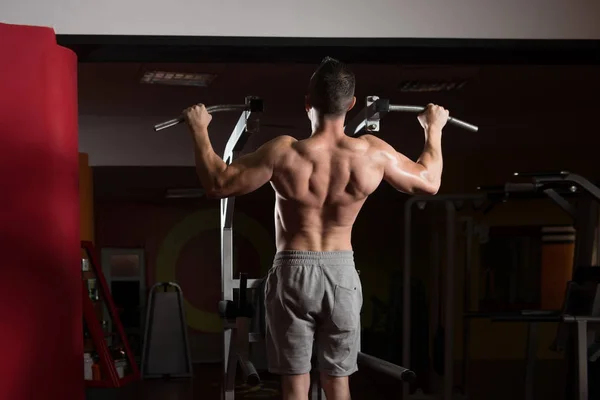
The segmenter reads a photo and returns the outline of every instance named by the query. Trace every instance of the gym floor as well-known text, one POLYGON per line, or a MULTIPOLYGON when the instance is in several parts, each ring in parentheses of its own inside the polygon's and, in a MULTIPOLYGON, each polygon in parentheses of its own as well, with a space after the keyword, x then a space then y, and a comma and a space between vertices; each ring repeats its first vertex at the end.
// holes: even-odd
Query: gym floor
MULTIPOLYGON (((213 400, 220 400, 220 394, 219 388, 220 382, 220 367, 214 364, 203 364, 194 366, 194 378, 190 380, 175 380, 171 381, 157 380, 146 380, 133 383, 125 387, 117 389, 87 389, 86 400, 213 400)), ((373 386, 377 386, 377 399, 391 399, 398 398, 401 387, 400 383, 387 377, 370 373, 366 371, 362 371, 354 376, 351 381, 353 400, 373 400, 373 386)), ((264 391, 260 392, 249 391, 245 394, 241 391, 236 394, 236 400, 260 398, 274 400, 281 399, 280 395, 272 394, 278 387, 278 381, 276 377, 262 375, 264 391)))

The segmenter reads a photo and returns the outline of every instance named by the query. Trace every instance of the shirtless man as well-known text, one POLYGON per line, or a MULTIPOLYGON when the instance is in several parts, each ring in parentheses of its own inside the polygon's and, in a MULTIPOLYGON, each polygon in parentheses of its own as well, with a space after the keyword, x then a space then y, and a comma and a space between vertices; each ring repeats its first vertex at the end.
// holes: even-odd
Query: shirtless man
POLYGON ((267 330, 266 336, 269 371, 282 376, 283 400, 308 400, 313 341, 318 348, 318 363, 323 387, 328 400, 350 400, 348 377, 357 370, 357 357, 360 340, 360 310, 362 306, 362 288, 354 263, 351 236, 353 224, 366 199, 385 180, 400 192, 435 194, 440 186, 442 171, 441 131, 448 119, 448 111, 432 104, 417 118, 424 129, 425 143, 424 150, 416 163, 398 152, 377 136, 367 135, 356 138, 347 136, 344 131, 345 114, 355 105, 355 77, 345 65, 327 57, 311 77, 305 108, 312 127, 312 135, 303 141, 283 135, 270 141, 254 152, 240 157, 228 165, 213 151, 207 131, 211 118, 202 104, 186 109, 184 114, 194 138, 197 174, 207 195, 213 199, 247 194, 270 182, 276 194, 275 220, 277 253, 267 277, 265 299, 267 330))

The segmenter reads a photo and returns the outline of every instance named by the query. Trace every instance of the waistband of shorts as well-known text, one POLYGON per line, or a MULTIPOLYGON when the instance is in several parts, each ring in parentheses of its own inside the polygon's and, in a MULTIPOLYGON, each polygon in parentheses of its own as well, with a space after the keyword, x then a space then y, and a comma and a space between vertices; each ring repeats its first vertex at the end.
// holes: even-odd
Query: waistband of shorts
POLYGON ((291 265, 316 264, 324 266, 354 265, 354 252, 350 250, 346 251, 310 251, 284 250, 276 253, 274 260, 274 266, 285 265, 291 265))

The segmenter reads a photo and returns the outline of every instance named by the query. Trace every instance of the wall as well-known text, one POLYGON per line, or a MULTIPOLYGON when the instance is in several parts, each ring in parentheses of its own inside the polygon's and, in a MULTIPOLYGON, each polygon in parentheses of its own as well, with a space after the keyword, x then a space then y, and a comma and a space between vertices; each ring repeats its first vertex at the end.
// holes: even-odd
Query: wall
POLYGON ((82 241, 89 241, 94 242, 94 208, 93 199, 94 195, 93 180, 93 171, 89 164, 89 156, 85 153, 79 153, 79 183, 80 225, 80 236, 82 241))
MULTIPOLYGON (((366 95, 375 94, 401 104, 424 104, 431 102, 443 105, 455 116, 478 125, 481 129, 476 134, 449 126, 445 131, 444 152, 448 155, 464 156, 465 163, 446 163, 447 173, 464 166, 464 176, 470 176, 474 163, 487 160, 485 154, 490 154, 503 166, 513 168, 540 168, 562 159, 561 153, 584 155, 600 145, 599 137, 590 133, 590 120, 587 116, 600 106, 597 94, 600 89, 597 66, 531 66, 489 65, 464 68, 457 66, 358 65, 351 65, 357 76, 357 107, 349 113, 349 119, 360 112, 366 95), (401 80, 456 79, 455 73, 470 80, 465 87, 457 91, 425 93, 403 93, 397 87, 401 80), (548 155, 530 160, 528 152, 548 155)), ((193 166, 192 141, 184 125, 157 133, 151 128, 157 123, 172 117, 199 99, 208 104, 224 104, 241 101, 248 93, 262 96, 265 100, 265 111, 261 116, 260 132, 251 137, 245 149, 253 149, 279 134, 289 134, 301 139, 309 135, 309 125, 303 105, 307 79, 313 71, 314 65, 266 64, 185 64, 169 66, 128 63, 107 64, 80 64, 80 151, 88 153, 91 166, 193 166), (138 84, 142 72, 146 68, 216 73, 218 77, 209 88, 197 88, 138 84)), ((414 115, 402 113, 391 113, 383 119, 379 135, 400 151, 417 158, 423 146, 423 134, 414 115)), ((214 118, 210 130, 214 148, 220 152, 238 117, 235 113, 221 113, 214 118)))
POLYGON ((166 7, 162 1, 111 0, 100 3, 89 0, 84 1, 56 0, 49 2, 41 0, 27 0, 15 4, 5 2, 0 5, 0 16, 5 22, 50 26, 61 34, 228 36, 323 37, 358 37, 381 38, 389 37, 424 38, 591 39, 600 39, 600 29, 595 19, 600 13, 600 5, 593 0, 530 0, 525 3, 518 0, 460 0, 451 2, 440 0, 417 1, 409 0, 380 0, 368 2, 349 3, 343 0, 331 0, 325 3, 317 0, 307 0, 301 3, 289 1, 257 0, 250 5, 240 0, 223 2, 179 0, 166 7), (332 23, 331 15, 342 14, 342 23, 332 23))

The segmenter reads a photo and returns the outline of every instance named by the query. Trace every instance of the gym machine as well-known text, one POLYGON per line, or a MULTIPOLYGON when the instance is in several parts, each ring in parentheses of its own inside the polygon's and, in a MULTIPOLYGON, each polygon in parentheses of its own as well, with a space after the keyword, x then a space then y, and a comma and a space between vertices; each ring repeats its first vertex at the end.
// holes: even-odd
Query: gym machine
MULTIPOLYGON (((261 340, 260 334, 251 334, 250 329, 250 323, 253 313, 246 300, 247 289, 257 288, 262 280, 256 279, 247 279, 247 276, 242 274, 239 279, 233 277, 233 225, 234 197, 220 199, 221 256, 221 271, 222 299, 219 305, 221 315, 224 319, 223 344, 223 368, 224 378, 222 392, 222 399, 231 400, 235 399, 235 381, 238 362, 245 382, 257 385, 260 381, 258 374, 249 359, 250 351, 250 343, 255 343, 261 340), (233 304, 235 288, 239 290, 237 307, 233 304)), ((244 110, 226 144, 222 159, 229 165, 241 150, 250 134, 256 133, 259 127, 257 115, 264 110, 262 100, 252 97, 247 97, 244 110)), ((228 112, 231 107, 224 106, 228 112)))
POLYGON ((600 189, 584 177, 565 171, 553 172, 515 173, 514 176, 526 178, 530 182, 521 183, 507 182, 504 187, 504 192, 543 193, 573 219, 575 230, 575 245, 572 280, 567 283, 562 309, 557 311, 523 311, 509 315, 491 316, 492 321, 513 322, 524 322, 529 324, 527 343, 525 383, 525 400, 534 400, 533 379, 536 353, 539 337, 538 327, 540 323, 554 322, 559 324, 553 350, 560 351, 567 349, 567 360, 570 365, 566 397, 581 400, 587 400, 589 396, 588 361, 596 361, 600 355, 600 351, 595 345, 596 329, 588 327, 600 324, 600 271, 597 258, 594 253, 594 247, 598 248, 598 206, 600 202, 600 189), (574 203, 565 198, 583 192, 587 196, 578 196, 574 203), (570 335, 570 327, 574 323, 576 327, 574 335, 570 335))
MULTIPOLYGON (((256 289, 260 287, 262 279, 249 279, 242 273, 240 279, 233 279, 233 219, 234 197, 221 199, 220 210, 221 232, 221 264, 222 300, 219 304, 219 311, 224 320, 223 345, 223 381, 222 400, 231 400, 235 399, 235 376, 238 361, 245 381, 250 384, 258 384, 261 380, 249 359, 249 344, 262 340, 261 333, 250 333, 250 322, 255 312, 246 300, 248 289, 256 289), (234 289, 239 289, 238 304, 234 303, 234 289)), ((244 105, 220 105, 207 107, 208 113, 232 111, 243 111, 226 145, 222 159, 229 165, 242 148, 248 136, 258 129, 258 119, 253 117, 262 111, 262 100, 248 96, 244 105)), ((412 106, 390 105, 389 101, 373 96, 368 96, 366 108, 354 118, 346 128, 346 132, 353 136, 358 136, 362 131, 375 132, 379 130, 379 121, 389 111, 421 113, 425 107, 412 106)), ((405 382, 412 382, 416 377, 415 373, 409 369, 361 352, 358 353, 358 363, 360 368, 369 368, 405 382)), ((311 384, 311 398, 314 400, 326 398, 317 377, 311 384)), ((155 125, 156 132, 185 122, 183 116, 155 125)), ((448 122, 472 131, 478 131, 477 127, 451 117, 448 122)))
MULTIPOLYGON (((250 359, 250 344, 263 340, 260 334, 250 332, 250 324, 254 311, 247 299, 247 290, 259 288, 261 279, 248 279, 247 275, 241 273, 239 280, 233 277, 233 225, 234 197, 220 199, 221 260, 221 271, 222 299, 219 303, 219 312, 223 320, 223 335, 222 339, 223 353, 223 376, 221 400, 235 400, 235 391, 236 371, 239 362, 244 382, 254 385, 260 384, 260 378, 250 359), (238 302, 234 304, 234 292, 238 290, 238 302)), ((247 96, 243 105, 218 105, 206 107, 209 113, 222 112, 241 111, 241 115, 227 141, 222 158, 229 165, 242 149, 250 135, 257 132, 259 128, 259 120, 257 116, 263 111, 263 102, 261 98, 247 96)), ((185 121, 183 117, 180 117, 158 124, 154 128, 156 132, 179 124, 185 121)))
MULTIPOLYGON (((415 204, 419 210, 423 210, 428 203, 436 202, 444 204, 446 227, 446 270, 444 286, 444 354, 443 359, 444 363, 443 400, 449 400, 453 399, 454 375, 454 303, 455 299, 454 288, 456 237, 456 209, 463 206, 465 202, 471 202, 474 208, 479 208, 485 205, 488 196, 483 194, 459 195, 413 196, 407 200, 404 207, 404 240, 402 272, 403 276, 402 307, 402 364, 410 368, 411 332, 410 326, 411 316, 411 285, 406 283, 411 281, 412 261, 412 243, 411 239, 412 229, 412 215, 415 204)), ((403 399, 408 399, 409 387, 403 386, 403 399)))
MULTIPOLYGON (((453 373, 454 317, 454 276, 456 241, 456 222, 464 222, 466 229, 466 240, 464 318, 465 323, 463 384, 466 388, 468 351, 469 319, 484 318, 499 322, 525 322, 529 324, 527 343, 525 379, 525 400, 533 400, 533 373, 538 340, 538 324, 544 322, 559 322, 555 348, 559 351, 571 342, 577 355, 575 369, 577 378, 567 397, 588 400, 588 360, 594 361, 600 357, 600 348, 594 341, 596 331, 588 327, 600 323, 600 273, 595 272, 597 267, 583 267, 599 263, 594 258, 594 247, 599 247, 597 241, 598 203, 600 199, 600 189, 581 176, 564 171, 555 173, 516 173, 515 176, 529 178, 531 182, 510 182, 499 188, 485 188, 485 193, 441 196, 413 196, 406 201, 404 212, 404 251, 403 280, 409 282, 411 274, 411 228, 414 205, 422 211, 429 202, 442 202, 445 207, 446 235, 446 272, 444 302, 445 314, 443 400, 453 399, 454 378, 453 373), (469 278, 472 270, 472 240, 475 228, 472 218, 456 218, 456 211, 462 208, 466 202, 470 202, 473 209, 488 212, 494 205, 512 198, 528 198, 540 194, 549 198, 574 219, 577 235, 575 246, 573 281, 568 283, 563 309, 556 311, 525 310, 517 313, 492 313, 470 312, 467 299, 470 294, 469 278), (588 194, 587 198, 578 197, 578 207, 566 199, 582 191, 588 194), (572 343, 566 330, 568 324, 576 324, 576 334, 572 343), (579 282, 592 283, 592 289, 579 282), (582 297, 587 304, 582 309, 581 304, 582 297)), ((410 366, 410 298, 410 285, 403 285, 403 365, 410 366)), ((408 388, 404 387, 404 396, 408 396, 408 388)))

